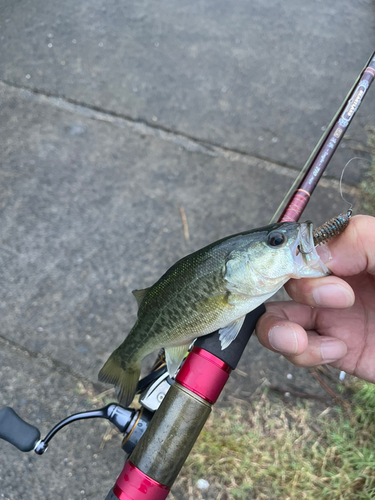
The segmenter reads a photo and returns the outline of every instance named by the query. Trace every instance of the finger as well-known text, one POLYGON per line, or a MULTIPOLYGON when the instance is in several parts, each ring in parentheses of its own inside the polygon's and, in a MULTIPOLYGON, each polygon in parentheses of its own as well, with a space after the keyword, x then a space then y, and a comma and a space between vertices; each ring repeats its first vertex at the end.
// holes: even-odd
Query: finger
POLYGON ((305 328, 313 328, 314 321, 311 307, 298 304, 291 302, 274 302, 266 304, 266 313, 261 316, 257 323, 255 332, 261 344, 274 351, 290 355, 296 355, 300 354, 306 349, 308 342, 307 336, 305 328))
POLYGON ((351 276, 359 273, 363 271, 367 271, 372 274, 375 274, 375 217, 359 215, 352 218, 349 223, 348 227, 338 236, 332 239, 329 243, 318 248, 318 252, 329 269, 335 274, 339 276, 351 276))
POLYGON ((352 306, 355 300, 355 295, 350 285, 340 278, 333 276, 321 278, 294 280, 290 280, 285 286, 286 291, 294 301, 315 307, 338 308, 346 308, 352 306))
POLYGON ((308 306, 297 304, 293 302, 276 302, 266 304, 266 312, 258 321, 256 328, 256 334, 261 344, 274 351, 284 354, 290 361, 299 366, 314 366, 318 364, 333 362, 345 356, 347 349, 346 344, 340 340, 328 337, 318 335, 315 331, 315 310, 308 306))
POLYGON ((332 363, 344 357, 347 353, 347 347, 345 343, 340 340, 329 337, 319 335, 314 331, 307 331, 308 342, 307 347, 302 353, 290 356, 291 355, 285 355, 286 358, 296 366, 303 367, 310 367, 322 364, 332 363))

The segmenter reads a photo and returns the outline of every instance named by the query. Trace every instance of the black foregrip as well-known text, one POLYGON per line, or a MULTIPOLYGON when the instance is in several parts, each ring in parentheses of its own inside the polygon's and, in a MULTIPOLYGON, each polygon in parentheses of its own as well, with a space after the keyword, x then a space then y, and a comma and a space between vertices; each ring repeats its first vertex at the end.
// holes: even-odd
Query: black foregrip
POLYGON ((222 350, 219 336, 217 332, 208 335, 197 339, 194 345, 204 349, 223 361, 233 369, 235 369, 248 342, 259 318, 265 311, 265 306, 263 304, 249 313, 246 317, 243 325, 239 333, 235 339, 226 349, 222 350))
POLYGON ((26 452, 33 450, 37 442, 40 438, 40 431, 35 427, 22 420, 12 408, 8 407, 5 407, 0 410, 0 439, 4 439, 16 447, 21 451, 26 452))

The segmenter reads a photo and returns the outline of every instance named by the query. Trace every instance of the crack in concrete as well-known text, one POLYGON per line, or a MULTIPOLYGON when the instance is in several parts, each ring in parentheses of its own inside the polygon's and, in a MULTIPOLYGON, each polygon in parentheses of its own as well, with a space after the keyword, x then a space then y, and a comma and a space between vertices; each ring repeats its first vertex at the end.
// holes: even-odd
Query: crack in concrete
POLYGON ((34 359, 38 359, 46 361, 51 363, 54 369, 58 370, 60 373, 67 374, 80 381, 90 384, 97 389, 104 390, 109 387, 104 385, 97 381, 92 380, 75 371, 70 367, 64 363, 56 359, 51 356, 44 354, 38 351, 34 351, 1 335, 0 336, 0 346, 4 346, 10 349, 18 351, 18 354, 34 359))
POLYGON ((219 156, 224 157, 231 161, 241 160, 253 164, 254 160, 265 162, 272 165, 274 170, 274 166, 292 171, 293 177, 300 171, 300 167, 281 162, 276 161, 270 158, 248 153, 239 149, 226 147, 210 141, 200 139, 181 132, 172 130, 159 124, 151 123, 140 118, 133 118, 127 115, 75 100, 64 96, 60 96, 44 90, 31 88, 26 86, 9 81, 0 79, 0 83, 5 86, 20 90, 25 98, 34 102, 48 104, 63 110, 81 115, 88 118, 109 123, 121 128, 130 128, 143 135, 150 135, 166 141, 173 142, 189 152, 197 152, 214 156, 219 156))

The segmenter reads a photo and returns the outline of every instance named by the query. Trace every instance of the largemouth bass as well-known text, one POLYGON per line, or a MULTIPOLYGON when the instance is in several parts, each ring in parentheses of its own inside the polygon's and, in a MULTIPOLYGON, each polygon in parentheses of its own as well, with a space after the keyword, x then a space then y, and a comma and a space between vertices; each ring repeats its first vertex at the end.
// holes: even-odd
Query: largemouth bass
POLYGON ((175 374, 189 346, 194 339, 218 330, 222 349, 227 348, 237 335, 247 314, 273 295, 291 278, 320 277, 330 273, 315 251, 311 222, 302 223, 286 222, 274 224, 227 237, 211 244, 179 260, 151 288, 133 291, 138 303, 138 318, 126 339, 111 355, 99 373, 99 380, 115 385, 120 403, 128 407, 134 397, 140 373, 141 360, 147 355, 164 346, 168 370, 171 376, 175 374))

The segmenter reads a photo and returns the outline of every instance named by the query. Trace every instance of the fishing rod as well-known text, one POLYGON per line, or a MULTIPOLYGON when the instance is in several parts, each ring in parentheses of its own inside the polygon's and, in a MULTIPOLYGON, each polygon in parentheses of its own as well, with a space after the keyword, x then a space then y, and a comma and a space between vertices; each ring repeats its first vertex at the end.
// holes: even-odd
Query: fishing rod
MULTIPOLYGON (((198 338, 176 377, 175 382, 170 388, 144 434, 128 460, 114 487, 105 500, 165 500, 171 487, 205 423, 231 372, 237 365, 259 318, 265 311, 264 304, 248 314, 238 336, 225 350, 221 350, 221 344, 217 332, 198 338)), ((375 77, 375 51, 374 51, 315 148, 307 162, 270 222, 298 221, 312 194, 375 77)))
POLYGON ((375 51, 374 51, 348 93, 342 104, 331 121, 303 168, 284 198, 275 213, 270 222, 298 221, 319 181, 341 141, 361 103, 375 77, 375 51))
MULTIPOLYGON (((180 470, 191 450, 230 374, 236 367, 261 315, 266 311, 263 304, 247 315, 237 338, 223 351, 217 332, 197 339, 175 379, 171 381, 164 362, 160 355, 150 374, 138 383, 141 409, 124 408, 117 404, 111 404, 101 409, 84 412, 69 416, 54 427, 44 439, 40 439, 40 431, 20 418, 11 408, 0 409, 0 437, 25 452, 33 450, 39 455, 44 454, 50 441, 60 429, 73 422, 82 419, 105 418, 115 425, 124 436, 122 447, 129 457, 114 486, 108 494, 105 500, 165 500, 180 470)), ((354 84, 306 163, 272 218, 270 222, 298 221, 312 194, 375 77, 375 51, 354 84)))

